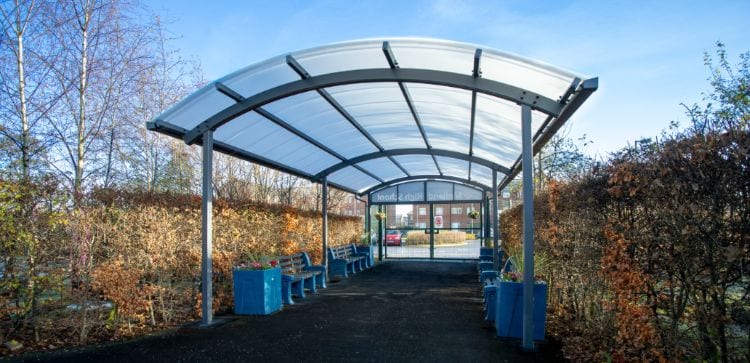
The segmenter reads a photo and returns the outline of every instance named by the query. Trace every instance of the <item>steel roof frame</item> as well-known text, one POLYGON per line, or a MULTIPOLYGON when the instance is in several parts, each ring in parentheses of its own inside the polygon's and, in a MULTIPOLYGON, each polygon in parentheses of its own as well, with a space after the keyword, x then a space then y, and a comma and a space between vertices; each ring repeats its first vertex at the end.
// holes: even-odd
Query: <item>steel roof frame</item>
MULTIPOLYGON (((336 86, 365 83, 400 82, 429 84, 463 89, 482 93, 508 100, 520 104, 529 106, 533 109, 554 116, 559 115, 564 105, 559 102, 518 87, 495 81, 451 72, 423 69, 388 69, 365 69, 337 72, 306 78, 269 89, 254 95, 226 108, 199 124, 184 135, 184 141, 189 144, 194 144, 206 130, 214 130, 235 118, 256 108, 280 99, 302 93, 336 86)), ((164 122, 157 119, 154 123, 155 127, 164 122)))
MULTIPOLYGON (((510 168, 473 156, 474 123, 476 108, 476 94, 481 93, 515 102, 520 105, 526 105, 549 116, 535 136, 533 152, 537 153, 598 86, 598 78, 582 81, 575 79, 566 93, 560 100, 556 101, 514 86, 482 78, 480 66, 482 50, 476 49, 472 75, 424 69, 400 69, 388 42, 383 42, 383 51, 390 67, 386 69, 368 69, 345 71, 316 76, 311 76, 292 56, 287 56, 287 63, 302 79, 269 89, 247 98, 220 82, 213 83, 218 91, 237 102, 217 113, 190 130, 186 130, 158 119, 147 123, 149 129, 184 139, 187 144, 201 143, 201 135, 208 130, 213 130, 247 112, 255 111, 265 118, 336 158, 342 161, 314 175, 218 141, 214 145, 217 150, 316 182, 334 172, 351 166, 384 185, 391 182, 356 164, 363 161, 386 157, 409 178, 420 179, 424 176, 413 175, 392 157, 398 155, 430 155, 441 177, 445 177, 435 156, 445 156, 468 161, 469 166, 465 182, 471 182, 471 169, 474 162, 506 175, 498 189, 504 188, 521 170, 520 157, 510 168), (372 82, 396 82, 400 89, 423 138, 426 148, 386 150, 326 91, 327 87, 372 82), (348 159, 305 133, 267 111, 262 106, 277 100, 313 90, 317 92, 380 151, 348 159), (463 89, 472 91, 470 149, 468 154, 432 148, 406 87, 406 82, 438 85, 463 89)), ((335 183, 329 183, 334 187, 360 195, 364 193, 335 183)))

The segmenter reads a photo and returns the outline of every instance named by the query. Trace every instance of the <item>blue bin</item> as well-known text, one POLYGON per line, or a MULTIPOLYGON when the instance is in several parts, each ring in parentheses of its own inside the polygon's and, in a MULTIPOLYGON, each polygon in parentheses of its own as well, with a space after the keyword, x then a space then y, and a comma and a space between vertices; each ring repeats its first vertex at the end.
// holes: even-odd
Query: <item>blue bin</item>
POLYGON ((235 269, 233 272, 233 290, 234 296, 235 314, 242 315, 267 315, 275 312, 281 309, 282 304, 281 295, 281 268, 274 268, 266 270, 239 270, 235 269))
MULTIPOLYGON (((523 330, 523 284, 519 282, 503 281, 495 279, 496 292, 495 325, 497 332, 497 336, 503 337, 522 338, 523 330)), ((533 288, 534 294, 534 302, 533 315, 534 319, 533 334, 533 340, 544 340, 545 335, 546 315, 547 284, 541 283, 536 283, 533 288)))

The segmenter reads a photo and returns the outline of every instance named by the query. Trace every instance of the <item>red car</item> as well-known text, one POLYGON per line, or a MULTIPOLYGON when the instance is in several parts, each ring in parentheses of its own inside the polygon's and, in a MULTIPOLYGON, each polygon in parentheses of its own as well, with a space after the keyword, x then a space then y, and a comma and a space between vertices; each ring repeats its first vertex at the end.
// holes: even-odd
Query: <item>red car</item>
POLYGON ((392 246, 401 246, 402 244, 401 234, 399 231, 393 230, 387 232, 385 238, 385 245, 392 246))

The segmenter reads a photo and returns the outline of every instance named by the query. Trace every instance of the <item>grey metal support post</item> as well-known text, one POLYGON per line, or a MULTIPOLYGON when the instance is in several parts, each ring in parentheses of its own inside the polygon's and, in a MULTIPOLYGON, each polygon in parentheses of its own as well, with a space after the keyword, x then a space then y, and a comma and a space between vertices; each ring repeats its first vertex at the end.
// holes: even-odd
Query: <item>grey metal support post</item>
POLYGON ((368 247, 371 246, 372 242, 371 229, 371 214, 370 209, 371 207, 368 200, 366 204, 365 211, 365 233, 366 243, 365 243, 368 247))
POLYGON ((497 238, 498 242, 497 246, 498 252, 498 263, 500 268, 504 267, 503 262, 504 262, 503 257, 500 253, 506 254, 506 252, 503 248, 504 244, 503 243, 500 214, 501 214, 501 210, 500 199, 502 195, 502 189, 500 189, 498 184, 497 189, 497 207, 498 211, 497 212, 498 216, 497 225, 497 238))
POLYGON ((202 263, 201 267, 202 299, 202 325, 206 326, 211 324, 213 319, 212 304, 212 174, 213 142, 213 131, 209 130, 203 134, 202 167, 202 263))
POLYGON ((490 197, 485 196, 484 204, 485 208, 484 219, 485 223, 483 235, 483 239, 482 243, 483 247, 488 247, 488 240, 490 236, 491 225, 490 220, 491 220, 490 197))
POLYGON ((327 256, 328 234, 328 185, 327 176, 324 176, 322 180, 322 265, 327 268, 327 256))
MULTIPOLYGON (((384 239, 383 241, 384 235, 383 230, 384 226, 384 222, 380 219, 378 219, 378 260, 381 261, 383 260, 383 247, 384 239)), ((378 213, 382 212, 383 205, 378 205, 378 213)))
POLYGON ((496 270, 500 270, 499 252, 498 254, 499 244, 499 236, 498 223, 499 219, 498 212, 499 207, 498 200, 498 188, 497 171, 493 170, 492 193, 492 214, 493 246, 493 263, 496 270))
POLYGON ((524 254, 523 263, 524 267, 523 286, 523 318, 522 349, 528 351, 534 350, 533 333, 534 321, 533 317, 534 299, 533 291, 534 283, 534 242, 533 237, 534 229, 533 218, 534 214, 533 209, 534 207, 533 172, 531 124, 531 107, 524 105, 522 108, 522 161, 523 183, 523 250, 524 254))
POLYGON ((430 214, 429 212, 430 224, 430 236, 429 243, 430 259, 434 259, 434 237, 435 233, 434 218, 434 206, 431 202, 429 205, 430 214))
MULTIPOLYGON (((479 202, 478 204, 479 208, 478 209, 480 213, 479 220, 480 225, 479 226, 479 232, 475 235, 479 236, 483 236, 483 231, 485 227, 485 222, 484 224, 485 219, 484 214, 485 216, 486 212, 483 212, 483 202, 479 202)), ((484 238, 485 237, 480 237, 480 247, 484 247, 482 242, 484 238)))

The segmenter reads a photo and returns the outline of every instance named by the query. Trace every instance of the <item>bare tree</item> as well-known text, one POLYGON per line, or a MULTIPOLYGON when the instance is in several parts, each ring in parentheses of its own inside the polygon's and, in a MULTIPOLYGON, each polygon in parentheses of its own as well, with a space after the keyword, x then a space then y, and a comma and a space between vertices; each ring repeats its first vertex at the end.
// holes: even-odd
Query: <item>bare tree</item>
POLYGON ((30 181, 32 165, 37 154, 42 153, 48 145, 49 141, 44 135, 45 130, 38 125, 45 118, 50 108, 60 98, 49 93, 50 73, 50 64, 54 63, 58 56, 53 48, 48 45, 43 25, 43 15, 51 13, 54 9, 49 2, 41 0, 17 0, 4 2, 0 6, 0 24, 4 41, 0 42, 0 96, 0 115, 4 115, 0 129, 0 133, 15 150, 9 158, 9 164, 20 165, 21 180, 30 181))
POLYGON ((69 182, 74 197, 78 198, 83 190, 84 182, 90 179, 107 184, 111 182, 113 157, 121 126, 118 121, 128 112, 125 108, 140 75, 152 67, 149 56, 144 51, 151 42, 152 29, 132 18, 133 14, 127 2, 114 0, 79 0, 68 3, 59 3, 61 21, 57 29, 52 30, 56 42, 65 52, 65 59, 56 65, 55 72, 64 102, 50 123, 58 140, 57 147, 49 163, 69 182))
POLYGON ((535 168, 536 175, 535 186, 538 192, 542 190, 546 187, 548 181, 552 179, 563 181, 568 181, 582 175, 590 170, 594 162, 592 158, 584 154, 581 148, 586 146, 592 142, 587 140, 585 135, 576 140, 568 138, 569 128, 565 128, 559 133, 554 136, 550 141, 537 155, 537 165, 535 168))
POLYGON ((186 60, 180 57, 175 50, 169 48, 169 43, 172 39, 166 33, 163 23, 159 17, 154 17, 153 27, 155 38, 148 51, 153 55, 151 61, 153 66, 140 73, 135 85, 135 90, 130 96, 130 105, 129 112, 121 117, 122 122, 128 125, 127 130, 120 130, 126 143, 120 149, 123 166, 121 172, 126 180, 125 184, 129 187, 151 191, 172 191, 182 193, 189 193, 200 184, 196 177, 196 166, 199 162, 196 149, 169 137, 146 130, 145 123, 149 121, 187 95, 190 90, 205 82, 199 66, 195 62, 186 60))
POLYGON ((277 173, 275 182, 276 198, 276 202, 285 205, 293 205, 295 202, 295 197, 297 194, 297 188, 301 183, 300 178, 288 174, 282 173, 277 173))
POLYGON ((218 197, 229 200, 252 200, 253 196, 253 165, 249 163, 227 155, 216 154, 214 164, 214 188, 218 197))

